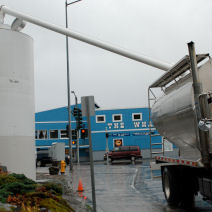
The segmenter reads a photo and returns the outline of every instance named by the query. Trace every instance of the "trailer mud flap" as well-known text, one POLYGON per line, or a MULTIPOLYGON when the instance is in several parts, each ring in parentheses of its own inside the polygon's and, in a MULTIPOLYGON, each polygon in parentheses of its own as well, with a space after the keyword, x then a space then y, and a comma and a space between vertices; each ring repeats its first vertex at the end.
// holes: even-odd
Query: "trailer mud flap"
POLYGON ((212 180, 207 178, 199 178, 199 189, 201 194, 208 200, 212 200, 212 180))

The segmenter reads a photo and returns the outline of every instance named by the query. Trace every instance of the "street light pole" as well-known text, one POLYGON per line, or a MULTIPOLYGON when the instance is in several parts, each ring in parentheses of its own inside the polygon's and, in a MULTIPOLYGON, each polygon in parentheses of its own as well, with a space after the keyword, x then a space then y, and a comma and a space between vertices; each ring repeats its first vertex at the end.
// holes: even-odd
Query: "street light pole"
MULTIPOLYGON (((76 143, 77 155, 77 163, 78 165, 80 161, 79 160, 79 130, 80 129, 76 128, 77 132, 77 139, 76 143)), ((73 93, 75 97, 75 108, 78 109, 78 100, 76 95, 74 91, 71 91, 71 93, 73 93)), ((77 119, 76 121, 76 127, 77 125, 77 119)))
MULTIPOLYGON (((66 36, 66 51, 67 69, 67 89, 68 107, 68 123, 69 129, 68 127, 69 133, 69 148, 70 166, 70 170, 74 169, 73 168, 72 148, 72 136, 71 119, 71 109, 70 90, 70 76, 69 59, 69 48, 68 36, 66 36)), ((66 28, 68 28, 68 19, 67 8, 68 6, 77 2, 81 1, 82 0, 77 0, 73 2, 69 3, 67 3, 67 0, 65 2, 65 14, 66 24, 66 28)))
MULTIPOLYGON (((68 126, 69 134, 68 132, 69 136, 69 149, 70 165, 70 170, 74 169, 73 168, 73 164, 72 151, 72 136, 71 119, 71 110, 70 106, 71 108, 70 93, 70 77, 69 60, 69 50, 68 46, 69 46, 68 40, 68 36, 66 36, 66 52, 67 68, 67 89, 68 105, 68 124, 69 128, 68 126)), ((68 3, 67 5, 67 0, 66 0, 65 5, 65 10, 66 24, 66 28, 68 28, 68 24, 67 9, 68 3)))

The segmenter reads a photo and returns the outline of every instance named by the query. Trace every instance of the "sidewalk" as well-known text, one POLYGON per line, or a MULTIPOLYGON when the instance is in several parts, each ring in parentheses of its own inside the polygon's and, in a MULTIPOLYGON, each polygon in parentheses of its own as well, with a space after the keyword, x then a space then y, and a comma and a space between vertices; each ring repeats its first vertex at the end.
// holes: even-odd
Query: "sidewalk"
POLYGON ((66 175, 50 175, 47 168, 41 170, 37 169, 36 178, 37 181, 49 181, 61 184, 63 187, 63 198, 67 200, 67 201, 73 209, 77 212, 90 212, 92 211, 89 203, 83 196, 81 197, 79 196, 77 191, 73 190, 72 179, 70 178, 70 174, 68 170, 65 174, 66 175))

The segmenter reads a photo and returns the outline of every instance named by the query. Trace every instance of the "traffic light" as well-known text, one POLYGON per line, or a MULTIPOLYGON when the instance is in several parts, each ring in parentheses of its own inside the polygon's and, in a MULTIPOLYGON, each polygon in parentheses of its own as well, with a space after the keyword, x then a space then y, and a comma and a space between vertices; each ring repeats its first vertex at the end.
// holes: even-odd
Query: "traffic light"
POLYGON ((78 108, 74 108, 72 111, 72 113, 75 118, 76 119, 78 115, 78 108))
POLYGON ((77 140, 77 130, 72 130, 72 140, 77 140))
POLYGON ((88 129, 81 129, 81 139, 84 139, 88 137, 88 129))
POLYGON ((72 144, 75 145, 76 143, 76 141, 72 141, 72 144))
POLYGON ((77 123, 77 129, 81 129, 83 125, 82 120, 82 113, 81 109, 78 109, 77 123))
MULTIPOLYGON (((72 140, 77 140, 77 130, 72 130, 72 140)), ((70 137, 69 132, 69 125, 66 125, 66 129, 67 137, 69 138, 70 137)))
POLYGON ((78 130, 82 128, 83 124, 82 121, 82 112, 80 108, 74 108, 72 111, 72 113, 76 120, 76 129, 78 129, 78 130))

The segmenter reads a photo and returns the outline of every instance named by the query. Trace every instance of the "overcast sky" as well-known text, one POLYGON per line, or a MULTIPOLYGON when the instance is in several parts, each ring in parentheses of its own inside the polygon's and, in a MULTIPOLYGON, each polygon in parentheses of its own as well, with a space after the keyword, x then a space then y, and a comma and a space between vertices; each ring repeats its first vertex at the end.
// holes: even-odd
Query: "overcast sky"
MULTIPOLYGON (((174 65, 179 59, 188 54, 187 45, 191 40, 196 43, 196 53, 212 53, 212 26, 211 22, 212 18, 212 0, 176 0, 83 0, 68 7, 68 16, 69 28, 73 30, 89 36, 123 48, 128 49, 132 52, 149 56, 174 65)), ((143 107, 147 105, 147 90, 149 85, 165 72, 164 71, 140 63, 72 39, 70 39, 70 74, 71 90, 74 90, 79 98, 82 96, 94 95, 96 102, 103 108, 143 107)), ((34 39, 35 87, 35 97, 36 111, 40 111, 53 108, 67 105, 66 60, 65 37, 34 25, 28 23, 22 32, 30 35, 34 39)), ((60 26, 65 26, 65 0, 0 0, 1 3, 9 7, 30 15, 60 26)), ((12 18, 6 18, 7 23, 11 22, 12 18)), ((74 98, 72 94, 71 103, 74 104, 74 98)))

